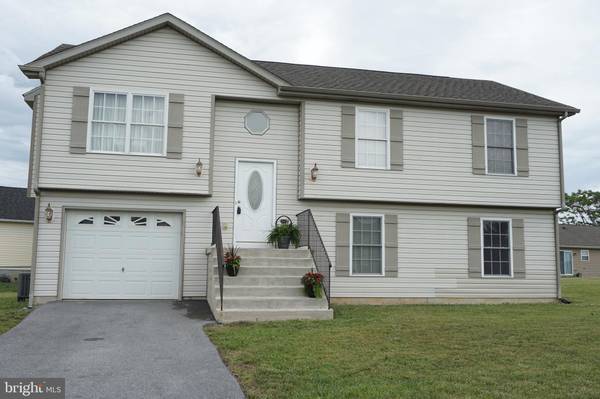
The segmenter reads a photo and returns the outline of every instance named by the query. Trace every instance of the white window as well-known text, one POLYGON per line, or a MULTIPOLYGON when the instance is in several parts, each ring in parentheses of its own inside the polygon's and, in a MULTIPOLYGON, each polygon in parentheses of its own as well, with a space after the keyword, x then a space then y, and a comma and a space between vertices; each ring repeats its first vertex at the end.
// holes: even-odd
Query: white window
POLYGON ((356 167, 362 168, 389 169, 389 149, 390 145, 389 136, 389 110, 385 109, 357 108, 356 113, 356 167))
POLYGON ((589 254, 589 250, 585 249, 581 249, 580 254, 580 260, 585 262, 589 261, 590 256, 589 254))
POLYGON ((93 91, 93 100, 90 105, 90 124, 88 134, 88 151, 93 152, 153 155, 165 155, 166 151, 167 117, 167 98, 163 95, 150 95, 115 92, 93 91))
POLYGON ((94 93, 93 102, 93 109, 91 121, 91 144, 90 148, 92 151, 109 152, 125 152, 126 144, 126 109, 127 97, 125 94, 107 93, 94 93))
POLYGON ((482 275, 490 277, 508 277, 512 276, 511 230, 511 224, 510 220, 487 220, 483 219, 481 223, 482 229, 482 252, 483 264, 482 275))
POLYGON ((573 273, 573 266, 572 251, 561 250, 560 253, 560 274, 563 275, 572 275, 573 273))
POLYGON ((487 173, 491 174, 514 175, 516 170, 515 132, 513 119, 485 118, 486 163, 487 173))
POLYGON ((351 259, 351 275, 384 275, 384 219, 383 215, 361 215, 355 214, 351 216, 351 249, 350 253, 351 259))

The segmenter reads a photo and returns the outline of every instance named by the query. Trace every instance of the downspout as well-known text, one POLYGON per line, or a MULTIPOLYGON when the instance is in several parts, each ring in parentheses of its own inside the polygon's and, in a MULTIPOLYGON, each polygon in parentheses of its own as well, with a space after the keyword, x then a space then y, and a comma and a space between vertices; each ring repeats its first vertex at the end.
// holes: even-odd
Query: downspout
POLYGON ((564 173, 562 136, 562 121, 572 115, 566 112, 557 118, 558 149, 559 160, 560 190, 560 208, 554 211, 554 224, 555 246, 555 256, 556 278, 556 284, 557 300, 562 298, 560 279, 560 250, 559 227, 559 215, 560 211, 565 205, 564 173))
MULTIPOLYGON (((45 96, 45 87, 44 83, 45 73, 40 72, 40 81, 42 84, 42 88, 38 98, 40 102, 38 116, 39 130, 36 135, 36 144, 34 148, 37 149, 33 163, 33 167, 36 172, 35 177, 31 182, 32 186, 31 188, 35 195, 35 203, 34 226, 32 245, 32 252, 30 276, 30 285, 28 307, 32 308, 34 304, 34 292, 37 268, 39 224, 40 202, 41 193, 39 189, 40 162, 42 149, 42 135, 44 122, 45 96)), ((31 158, 34 154, 30 154, 31 158)))

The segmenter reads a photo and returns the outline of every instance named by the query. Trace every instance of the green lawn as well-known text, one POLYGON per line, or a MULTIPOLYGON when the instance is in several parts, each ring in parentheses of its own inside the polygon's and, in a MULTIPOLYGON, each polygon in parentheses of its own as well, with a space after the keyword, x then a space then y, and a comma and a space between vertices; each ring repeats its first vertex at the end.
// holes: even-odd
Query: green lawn
POLYGON ((27 302, 18 302, 16 298, 16 283, 4 283, 0 282, 0 335, 17 325, 28 313, 27 307, 27 302))
POLYGON ((563 296, 572 300, 573 304, 501 305, 417 305, 387 306, 335 306, 335 321, 300 321, 206 326, 206 331, 250 398, 556 398, 600 398, 600 280, 563 279, 563 296))

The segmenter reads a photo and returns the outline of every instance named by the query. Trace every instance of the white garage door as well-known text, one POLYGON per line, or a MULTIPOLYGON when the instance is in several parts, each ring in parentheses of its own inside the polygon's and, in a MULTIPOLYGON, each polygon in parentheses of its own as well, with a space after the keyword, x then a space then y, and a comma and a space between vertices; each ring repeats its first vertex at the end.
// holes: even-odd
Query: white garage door
POLYGON ((181 264, 180 236, 181 232, 181 214, 132 212, 67 210, 64 260, 63 297, 67 299, 178 299, 181 264))

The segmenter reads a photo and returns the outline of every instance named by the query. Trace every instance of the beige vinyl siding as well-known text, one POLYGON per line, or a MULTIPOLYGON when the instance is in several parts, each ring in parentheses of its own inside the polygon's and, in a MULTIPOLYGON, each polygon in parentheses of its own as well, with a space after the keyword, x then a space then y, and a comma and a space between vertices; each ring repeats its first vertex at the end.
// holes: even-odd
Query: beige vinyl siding
MULTIPOLYGON (((44 194, 40 201, 44 204, 50 202, 55 210, 53 223, 41 222, 38 246, 38 267, 35 288, 35 296, 57 296, 58 288, 62 206, 144 210, 186 210, 183 296, 206 296, 206 261, 205 250, 211 243, 211 210, 218 204, 221 209, 224 244, 231 243, 233 229, 235 158, 273 159, 277 161, 277 213, 292 216, 307 208, 311 208, 333 264, 335 265, 335 213, 373 213, 398 216, 398 276, 382 278, 357 276, 332 278, 332 293, 334 297, 473 298, 555 298, 556 294, 553 224, 553 214, 548 211, 520 211, 482 208, 363 204, 345 201, 299 201, 296 196, 299 111, 298 106, 224 101, 216 101, 214 195, 210 198, 193 198, 180 196, 62 193, 44 194), (524 219, 527 275, 525 279, 469 279, 467 260, 467 217, 512 217, 524 219), (262 109, 271 118, 271 129, 263 136, 252 136, 243 128, 243 117, 250 109, 262 109)), ((327 178, 327 169, 319 164, 320 172, 317 182, 308 182, 307 188, 327 178)), ((43 220, 43 206, 40 215, 43 220)))
POLYGON ((203 194, 208 194, 208 169, 211 108, 211 95, 216 94, 270 98, 276 97, 274 88, 258 78, 171 29, 164 28, 48 71, 45 84, 46 88, 42 151, 39 185, 44 188, 91 189, 100 190, 134 190, 156 192, 181 192, 203 194), (115 89, 169 92, 185 94, 184 113, 183 152, 181 160, 147 156, 92 154, 69 154, 72 95, 75 86, 115 89), (194 172, 195 165, 199 158, 204 162, 206 174, 199 179, 194 172))
POLYGON ((41 203, 50 203, 54 210, 54 216, 51 224, 45 221, 43 207, 40 207, 40 218, 35 286, 34 291, 35 296, 51 297, 59 295, 58 288, 61 242, 61 230, 64 214, 64 208, 83 208, 103 210, 105 209, 171 212, 185 210, 186 214, 184 221, 184 251, 183 296, 205 296, 206 280, 206 265, 205 248, 210 247, 211 237, 211 227, 210 210, 207 203, 195 201, 189 197, 181 196, 81 193, 41 193, 41 203))
POLYGON ((293 218, 300 210, 301 205, 297 199, 298 132, 299 114, 299 106, 244 103, 224 101, 217 101, 215 117, 215 144, 214 153, 215 168, 214 173, 213 200, 222 207, 221 220, 226 228, 223 232, 223 238, 225 242, 232 242, 233 205, 235 188, 235 158, 276 160, 276 211, 277 215, 285 214, 293 218), (270 119, 270 129, 262 136, 251 135, 243 127, 243 116, 251 110, 263 110, 270 119))
POLYGON ((335 212, 387 214, 398 214, 398 278, 368 277, 335 277, 332 271, 332 291, 334 297, 396 297, 417 298, 421 297, 488 298, 556 298, 556 274, 552 211, 519 211, 477 208, 395 205, 391 206, 312 202, 306 206, 311 207, 331 260, 335 267, 335 212), (526 274, 526 279, 500 278, 473 279, 468 276, 467 217, 506 218, 524 218, 526 274))
POLYGON ((0 221, 0 268, 30 268, 31 264, 32 252, 33 223, 0 221))
MULTIPOLYGON (((313 183, 304 178, 304 197, 314 199, 342 199, 466 204, 531 206, 536 207, 560 207, 560 188, 557 125, 555 118, 527 116, 528 124, 530 177, 506 176, 488 176, 474 175, 472 171, 471 112, 403 107, 404 145, 404 171, 341 168, 341 103, 318 101, 307 101, 305 110, 304 169, 308 172, 315 162, 319 165, 319 180, 313 183)), ((503 115, 513 117, 521 117, 521 115, 503 115)))
MULTIPOLYGON (((235 158, 273 159, 277 161, 277 214, 285 213, 293 217, 303 207, 297 199, 298 113, 298 106, 218 101, 216 107, 214 193, 213 198, 193 198, 185 196, 79 193, 43 193, 41 203, 51 203, 55 211, 52 223, 40 223, 37 270, 34 296, 39 297, 53 297, 59 294, 60 237, 63 207, 105 208, 165 211, 185 210, 183 296, 190 297, 205 296, 207 275, 205 249, 211 246, 211 212, 216 205, 220 205, 223 230, 224 245, 229 245, 232 239, 233 201, 234 192, 235 158), (250 109, 263 109, 271 120, 269 132, 262 136, 252 136, 244 129, 243 118, 250 109)), ((40 209, 40 219, 44 220, 44 210, 40 209)))

